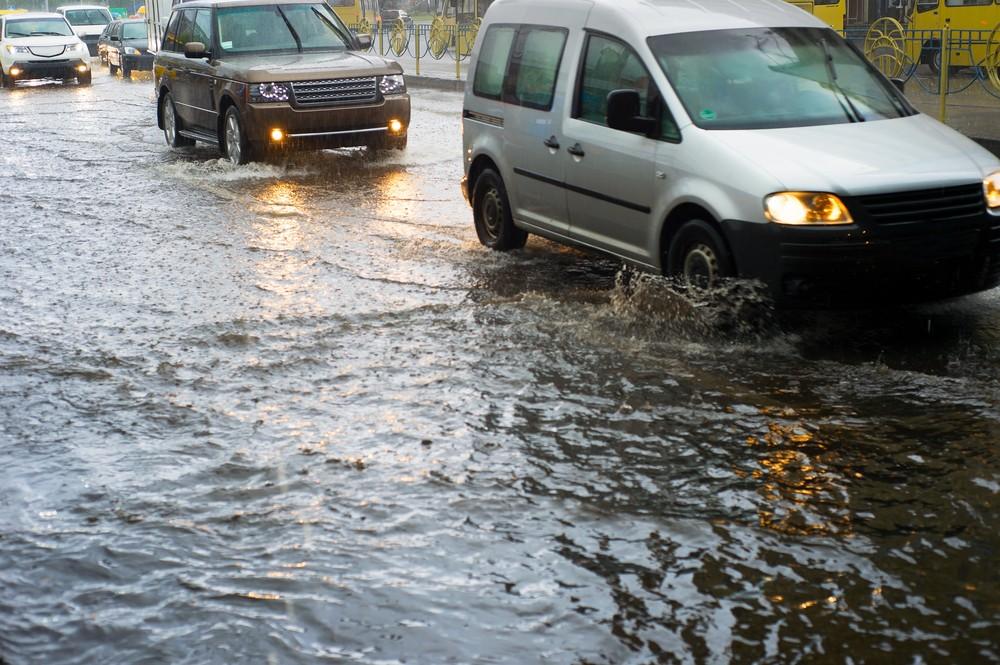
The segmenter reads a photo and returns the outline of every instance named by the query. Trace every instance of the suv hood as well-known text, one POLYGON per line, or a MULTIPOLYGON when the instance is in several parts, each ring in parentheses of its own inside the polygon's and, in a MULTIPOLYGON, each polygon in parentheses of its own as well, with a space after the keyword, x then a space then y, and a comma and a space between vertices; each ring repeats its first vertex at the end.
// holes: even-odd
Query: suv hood
POLYGON ((854 195, 974 183, 1000 167, 1000 160, 978 144, 926 115, 920 114, 910 117, 860 123, 763 130, 721 130, 708 132, 730 149, 771 175, 789 191, 826 191, 843 195, 854 195))
POLYGON ((377 56, 350 51, 291 54, 255 54, 228 56, 218 64, 220 76, 253 83, 278 82, 392 74, 402 74, 402 68, 398 63, 377 56))

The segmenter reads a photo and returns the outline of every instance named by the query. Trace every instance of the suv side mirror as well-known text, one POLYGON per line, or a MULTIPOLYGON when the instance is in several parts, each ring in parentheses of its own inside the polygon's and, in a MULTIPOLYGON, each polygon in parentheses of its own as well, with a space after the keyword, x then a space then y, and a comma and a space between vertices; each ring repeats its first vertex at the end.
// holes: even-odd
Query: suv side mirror
POLYGON ((356 35, 360 51, 361 50, 368 50, 372 47, 373 41, 372 35, 366 34, 356 35))
POLYGON ((650 136, 656 130, 657 122, 655 118, 644 117, 640 115, 641 98, 638 92, 630 89, 612 91, 607 97, 607 123, 610 128, 618 130, 650 136))
POLYGON ((204 43, 200 42, 187 42, 184 47, 184 54, 186 58, 193 59, 205 58, 209 57, 209 54, 204 43))

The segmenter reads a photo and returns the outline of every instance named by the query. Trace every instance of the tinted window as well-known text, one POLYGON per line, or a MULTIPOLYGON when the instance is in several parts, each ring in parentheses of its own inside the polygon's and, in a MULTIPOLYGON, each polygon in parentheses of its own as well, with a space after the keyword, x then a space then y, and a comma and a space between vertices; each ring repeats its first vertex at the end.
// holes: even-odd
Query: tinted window
POLYGON ((514 26, 502 26, 494 25, 489 28, 484 38, 481 48, 474 81, 474 95, 500 100, 502 94, 509 56, 516 33, 514 26))
POLYGON ((209 48, 211 47, 211 9, 199 9, 195 17, 191 41, 200 42, 204 44, 209 48))
POLYGON ((193 41, 194 27, 194 15, 196 10, 192 9, 188 9, 181 12, 181 17, 176 37, 176 50, 183 51, 186 44, 193 41))
POLYGON ((75 9, 65 11, 65 16, 68 22, 72 25, 106 25, 113 19, 107 10, 99 9, 75 9))
POLYGON ((177 34, 181 12, 175 11, 172 15, 164 34, 162 48, 167 51, 178 51, 177 34))
POLYGON ((678 128, 663 104, 657 89, 648 71, 635 52, 624 43, 597 35, 591 35, 587 42, 583 72, 577 98, 577 111, 575 116, 587 121, 603 125, 607 123, 607 98, 612 91, 628 89, 638 91, 640 98, 640 115, 647 117, 661 116, 662 138, 669 140, 678 140, 680 136, 678 128))
POLYGON ((144 39, 147 37, 146 26, 144 23, 140 23, 127 23, 122 25, 123 38, 128 40, 135 39, 144 39))
POLYGON ((512 74, 514 78, 513 101, 527 107, 545 110, 551 109, 558 72, 567 35, 566 30, 540 27, 525 27, 521 29, 512 60, 512 74))

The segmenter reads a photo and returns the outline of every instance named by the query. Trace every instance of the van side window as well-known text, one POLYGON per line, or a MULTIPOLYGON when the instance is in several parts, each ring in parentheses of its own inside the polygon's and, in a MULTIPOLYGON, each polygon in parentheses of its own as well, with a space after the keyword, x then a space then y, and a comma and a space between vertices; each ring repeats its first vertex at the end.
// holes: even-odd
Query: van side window
POLYGON ((501 99, 510 52, 516 35, 516 30, 514 26, 493 25, 488 30, 483 41, 476 70, 473 90, 475 95, 497 100, 501 99))
POLYGON ((177 33, 181 12, 175 11, 172 15, 164 34, 162 48, 167 51, 179 51, 177 43, 177 33))
POLYGON ((551 110, 560 66, 568 32, 564 29, 530 26, 525 26, 520 31, 511 61, 511 70, 510 75, 513 79, 513 88, 507 101, 531 108, 547 111, 551 110))
POLYGON ((622 42, 596 34, 588 36, 582 74, 578 90, 574 117, 605 126, 607 122, 607 98, 612 91, 628 89, 635 90, 640 94, 640 115, 661 118, 660 138, 669 141, 679 141, 681 137, 676 123, 662 102, 660 95, 649 73, 635 52, 622 42))

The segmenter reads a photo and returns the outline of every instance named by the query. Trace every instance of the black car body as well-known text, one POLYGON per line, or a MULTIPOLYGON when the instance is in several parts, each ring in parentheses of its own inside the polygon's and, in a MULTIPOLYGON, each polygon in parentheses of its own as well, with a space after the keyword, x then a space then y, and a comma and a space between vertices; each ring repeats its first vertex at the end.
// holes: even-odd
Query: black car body
POLYGON ((104 57, 109 66, 112 74, 120 70, 124 78, 130 78, 132 71, 151 71, 153 67, 153 54, 149 52, 146 22, 141 19, 127 19, 113 22, 106 38, 104 57))

